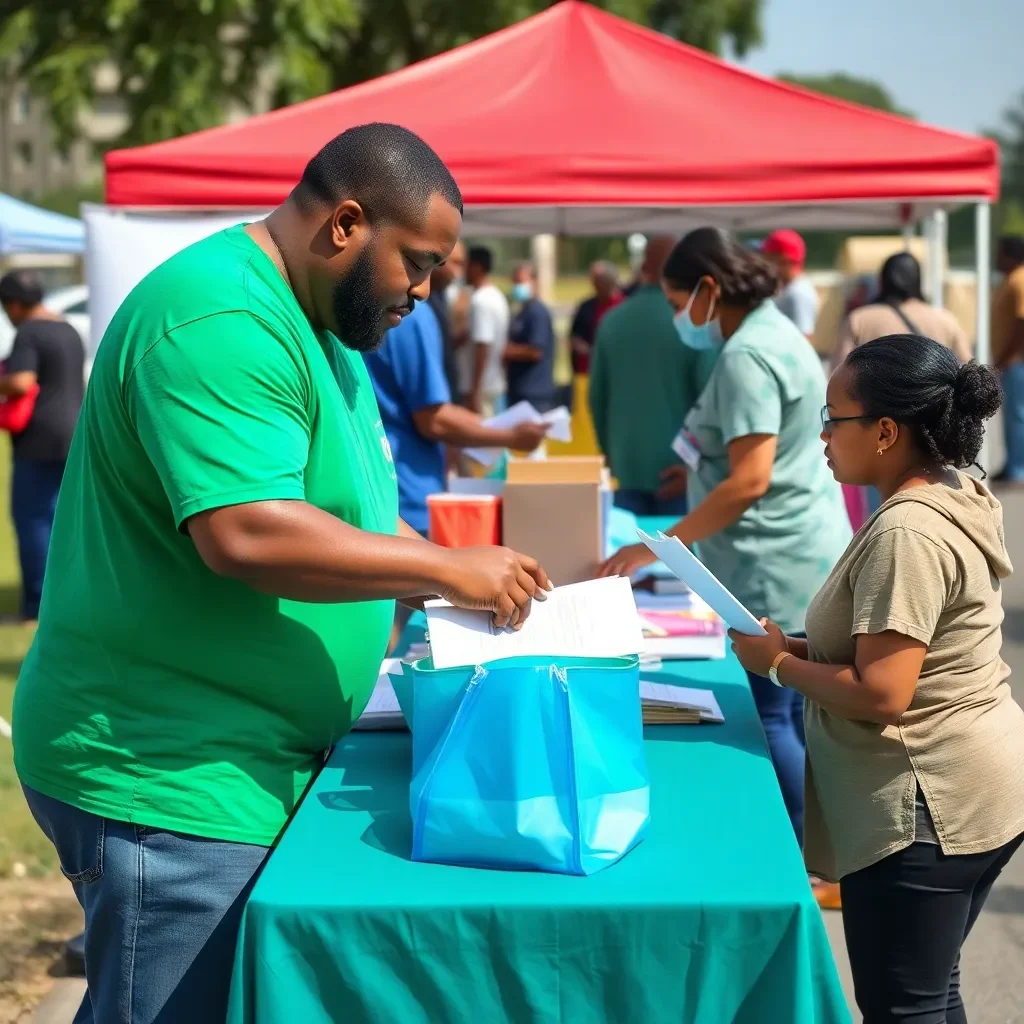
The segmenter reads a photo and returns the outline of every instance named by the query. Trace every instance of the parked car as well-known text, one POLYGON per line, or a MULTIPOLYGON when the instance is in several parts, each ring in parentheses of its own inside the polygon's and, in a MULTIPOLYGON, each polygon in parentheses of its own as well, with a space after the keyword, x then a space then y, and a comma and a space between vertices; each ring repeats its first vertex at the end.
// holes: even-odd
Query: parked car
MULTIPOLYGON (((82 284, 58 289, 44 296, 44 303, 47 308, 62 315, 78 332, 82 339, 87 355, 87 364, 91 364, 92 355, 90 323, 88 308, 88 285, 82 284)), ((0 360, 5 359, 9 354, 13 343, 14 329, 6 317, 0 314, 0 360)))

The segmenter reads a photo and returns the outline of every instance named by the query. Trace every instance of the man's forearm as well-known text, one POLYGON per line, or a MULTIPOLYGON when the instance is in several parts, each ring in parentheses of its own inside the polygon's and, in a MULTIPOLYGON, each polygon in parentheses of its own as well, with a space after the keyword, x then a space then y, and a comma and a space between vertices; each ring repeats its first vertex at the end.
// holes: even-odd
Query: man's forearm
POLYGON ((420 434, 430 440, 439 441, 458 448, 467 447, 501 448, 514 446, 513 431, 497 429, 484 426, 480 417, 476 412, 450 403, 446 403, 424 413, 414 414, 414 420, 420 434))
POLYGON ((472 384, 470 395, 473 408, 479 410, 482 403, 483 391, 483 382, 490 353, 490 346, 482 343, 474 343, 472 384))
POLYGON ((264 593, 291 600, 320 603, 410 598, 442 593, 447 583, 446 551, 417 537, 383 535, 360 530, 313 506, 301 501, 267 501, 218 509, 192 518, 187 527, 205 564, 220 575, 235 578, 264 593))
POLYGON ((503 357, 507 362, 537 363, 543 360, 543 353, 541 349, 528 344, 510 343, 507 344, 503 353, 503 357))

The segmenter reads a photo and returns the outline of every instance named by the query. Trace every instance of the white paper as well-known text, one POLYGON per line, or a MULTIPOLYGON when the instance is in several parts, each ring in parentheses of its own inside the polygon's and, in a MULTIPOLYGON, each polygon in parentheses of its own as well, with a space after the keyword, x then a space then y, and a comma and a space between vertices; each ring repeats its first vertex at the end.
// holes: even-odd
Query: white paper
POLYGON ((648 704, 668 707, 687 708, 696 708, 700 710, 702 721, 718 723, 724 722, 724 718, 714 693, 709 690, 683 687, 640 679, 640 688, 641 702, 648 704))
POLYGON ((391 674, 401 674, 401 659, 389 658, 382 663, 373 692, 361 716, 353 725, 353 729, 371 729, 385 727, 398 727, 403 725, 404 719, 390 678, 391 674))
POLYGON ((682 580, 712 608, 726 623, 729 627, 747 635, 767 635, 759 622, 717 579, 678 538, 667 537, 660 531, 655 539, 638 529, 638 535, 642 541, 678 578, 682 580))
POLYGON ((568 443, 572 441, 571 422, 571 414, 568 408, 564 406, 560 406, 541 415, 541 421, 549 425, 548 438, 559 442, 568 443))
POLYGON ((443 601, 430 601, 425 604, 432 657, 435 669, 483 664, 497 659, 520 656, 585 657, 617 657, 642 654, 645 645, 629 579, 610 577, 557 588, 548 594, 546 600, 533 602, 530 616, 520 630, 498 630, 493 626, 491 613, 458 609, 443 601))
MULTIPOLYGON (((492 417, 481 422, 483 426, 496 429, 509 430, 526 423, 541 423, 548 424, 550 428, 547 437, 553 440, 567 442, 571 441, 571 415, 566 407, 562 406, 541 415, 529 401, 521 401, 492 417)), ((498 448, 474 448, 465 450, 465 454, 475 461, 487 467, 498 461, 502 449, 498 448)))

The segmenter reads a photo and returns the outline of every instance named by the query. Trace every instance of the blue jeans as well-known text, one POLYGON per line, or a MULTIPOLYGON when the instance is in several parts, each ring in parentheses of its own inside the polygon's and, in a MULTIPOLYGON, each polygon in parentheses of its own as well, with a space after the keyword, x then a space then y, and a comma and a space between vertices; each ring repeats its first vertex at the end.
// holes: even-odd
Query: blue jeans
POLYGON ((636 489, 620 489, 615 492, 614 500, 615 506, 640 517, 676 516, 680 518, 686 514, 688 510, 686 495, 670 499, 659 499, 654 492, 636 489))
POLYGON ((1004 393, 1004 404, 1003 409, 1006 455, 1006 477, 1013 481, 1024 481, 1024 363, 1017 363, 1003 370, 1002 378, 1004 393))
POLYGON ((769 751, 788 813, 798 841, 802 844, 803 828, 805 749, 803 718, 803 697, 798 691, 775 685, 766 677, 748 673, 751 690, 765 733, 769 751))
POLYGON ((64 470, 65 463, 15 459, 12 474, 11 513, 17 535, 22 581, 21 615, 26 619, 33 620, 38 618, 46 562, 57 498, 64 470))
POLYGON ((71 882, 85 913, 85 956, 88 991, 73 1024, 224 1024, 236 942, 242 911, 258 870, 269 853, 268 848, 194 837, 103 818, 24 787, 32 815, 56 848, 62 871, 71 882))

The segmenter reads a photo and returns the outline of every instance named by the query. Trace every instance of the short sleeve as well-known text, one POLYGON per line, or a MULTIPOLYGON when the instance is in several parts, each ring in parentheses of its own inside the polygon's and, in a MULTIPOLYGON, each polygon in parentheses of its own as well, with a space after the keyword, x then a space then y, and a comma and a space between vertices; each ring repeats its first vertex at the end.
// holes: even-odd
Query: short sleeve
POLYGON ((730 353, 727 348, 719 358, 719 370, 715 377, 716 403, 720 413, 720 427, 723 443, 727 445, 733 440, 750 435, 778 435, 781 428, 782 403, 780 386, 774 374, 759 355, 747 349, 730 353))
POLYGON ((445 371, 443 343, 437 318, 432 309, 419 309, 414 318, 394 330, 403 332, 393 338, 394 346, 389 345, 393 374, 407 406, 411 412, 451 402, 451 394, 445 371))
POLYGON ((4 364, 6 374, 25 373, 39 373, 39 353, 31 329, 26 329, 27 325, 20 328, 16 333, 11 352, 4 364))
POLYGON ((470 298, 469 313, 469 336, 472 343, 492 345, 502 343, 507 339, 498 338, 499 328, 499 319, 493 306, 484 295, 475 295, 470 298))
POLYGON ((170 331, 137 362, 125 385, 126 406, 142 446, 160 478, 179 529, 187 518, 209 509, 264 500, 304 499, 304 473, 310 447, 309 372, 284 341, 259 319, 245 312, 229 312, 207 317, 170 331))
POLYGON ((955 563, 950 552, 940 544, 917 530, 904 526, 894 526, 878 534, 858 559, 850 578, 853 595, 853 619, 851 635, 874 634, 892 630, 927 644, 931 642, 940 616, 952 591, 955 578, 955 563))

